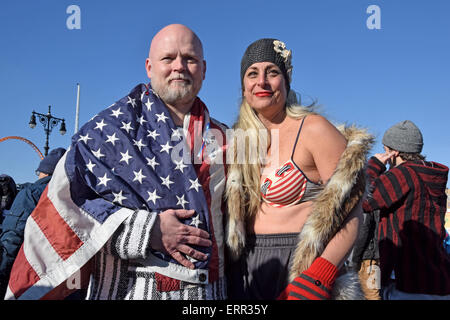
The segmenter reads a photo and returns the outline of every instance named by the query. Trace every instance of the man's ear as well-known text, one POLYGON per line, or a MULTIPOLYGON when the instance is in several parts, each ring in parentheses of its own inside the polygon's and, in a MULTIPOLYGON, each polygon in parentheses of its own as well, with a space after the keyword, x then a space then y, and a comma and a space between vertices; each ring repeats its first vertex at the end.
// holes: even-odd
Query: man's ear
POLYGON ((151 78, 151 72, 150 74, 151 67, 151 63, 149 58, 147 58, 145 64, 145 66, 148 78, 152 79, 151 78))
POLYGON ((203 74, 203 80, 205 80, 206 70, 206 62, 207 61, 203 60, 203 67, 204 65, 203 74))

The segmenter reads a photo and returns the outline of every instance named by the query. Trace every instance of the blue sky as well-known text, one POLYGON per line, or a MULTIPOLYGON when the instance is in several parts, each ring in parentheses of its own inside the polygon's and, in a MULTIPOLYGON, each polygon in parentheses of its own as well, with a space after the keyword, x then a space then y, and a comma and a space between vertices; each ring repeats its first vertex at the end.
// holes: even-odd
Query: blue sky
MULTIPOLYGON (((2 0, 0 4, 0 137, 21 136, 31 141, 44 153, 45 136, 43 127, 39 122, 34 130, 28 124, 32 110, 45 114, 51 104, 53 116, 66 119, 67 135, 61 136, 57 126, 50 135, 50 147, 68 147, 74 131, 77 83, 81 84, 80 126, 100 111, 127 94, 136 84, 148 81, 144 67, 151 39, 158 30, 171 23, 182 23, 194 30, 203 42, 207 64, 206 80, 199 95, 209 108, 214 117, 229 125, 236 119, 240 94, 239 68, 242 55, 248 45, 259 38, 274 37, 284 41, 293 54, 293 79, 291 87, 304 97, 316 99, 321 106, 320 112, 336 123, 354 124, 367 128, 378 140, 371 154, 383 151, 380 142, 385 129, 402 120, 410 119, 422 129, 425 143, 423 153, 431 160, 450 165, 449 123, 450 115, 450 0, 385 1, 342 0, 228 1, 206 0, 182 1, 156 1, 150 0, 106 1, 102 0, 68 1, 61 0, 21 1, 2 0), (81 29, 68 30, 66 22, 71 15, 65 12, 70 5, 78 5, 81 11, 81 29), (368 29, 367 21, 371 14, 365 11, 371 4, 380 7, 381 29, 368 29)), ((40 159, 30 146, 16 139, 0 143, 0 173, 10 174, 19 183, 36 181, 35 171, 40 159)))

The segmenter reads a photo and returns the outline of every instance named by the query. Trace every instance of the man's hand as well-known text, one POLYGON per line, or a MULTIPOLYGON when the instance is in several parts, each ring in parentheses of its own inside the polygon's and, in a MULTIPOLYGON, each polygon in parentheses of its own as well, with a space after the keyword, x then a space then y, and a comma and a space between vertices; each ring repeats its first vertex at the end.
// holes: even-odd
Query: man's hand
POLYGON ((378 153, 374 155, 377 159, 385 165, 389 162, 390 159, 391 163, 392 163, 394 158, 396 155, 396 151, 387 151, 384 153, 378 153))
POLYGON ((201 229, 183 224, 178 220, 192 217, 195 212, 194 210, 174 209, 169 209, 159 214, 151 233, 150 245, 153 249, 161 252, 170 254, 173 258, 184 266, 193 269, 195 268, 194 264, 184 257, 183 254, 194 258, 198 260, 207 260, 207 255, 192 248, 188 244, 207 247, 212 245, 212 241, 209 238, 209 233, 201 229))

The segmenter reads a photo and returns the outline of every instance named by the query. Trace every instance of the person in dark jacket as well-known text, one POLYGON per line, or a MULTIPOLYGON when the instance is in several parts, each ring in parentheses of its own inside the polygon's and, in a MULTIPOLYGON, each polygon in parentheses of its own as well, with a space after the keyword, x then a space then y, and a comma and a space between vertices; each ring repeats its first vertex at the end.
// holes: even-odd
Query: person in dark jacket
POLYGON ((11 206, 10 210, 5 210, 3 214, 4 218, 0 235, 0 296, 3 297, 5 295, 11 269, 17 254, 23 242, 24 232, 27 219, 36 206, 45 188, 50 180, 57 163, 64 154, 66 150, 63 148, 56 148, 49 153, 40 163, 37 172, 39 179, 35 182, 31 184, 27 184, 16 196, 11 206))
POLYGON ((380 209, 373 212, 363 214, 363 220, 357 240, 352 251, 350 264, 353 269, 358 272, 360 278, 361 286, 367 300, 381 300, 380 291, 380 279, 379 256, 377 234, 380 209))
POLYGON ((3 212, 10 209, 13 202, 18 192, 17 186, 14 180, 11 176, 5 174, 1 174, 0 177, 0 234, 2 230, 2 225, 4 218, 3 212))
POLYGON ((389 128, 383 136, 384 153, 375 154, 368 162, 366 171, 371 181, 367 198, 363 203, 363 212, 381 211, 378 227, 378 240, 380 259, 382 296, 386 300, 401 299, 405 300, 420 299, 441 299, 450 300, 450 256, 445 252, 443 244, 445 236, 445 218, 447 197, 445 191, 449 168, 437 162, 427 161, 421 153, 423 146, 423 139, 421 131, 412 121, 405 120, 389 128), (386 163, 390 163, 390 169, 386 171, 386 163))
MULTIPOLYGON (((1 200, 0 207, 0 224, 2 223, 3 219, 3 211, 5 210, 9 210, 18 192, 16 184, 14 180, 11 176, 5 174, 1 174, 0 177, 0 202, 1 200)), ((0 233, 1 231, 2 227, 0 225, 0 233)))

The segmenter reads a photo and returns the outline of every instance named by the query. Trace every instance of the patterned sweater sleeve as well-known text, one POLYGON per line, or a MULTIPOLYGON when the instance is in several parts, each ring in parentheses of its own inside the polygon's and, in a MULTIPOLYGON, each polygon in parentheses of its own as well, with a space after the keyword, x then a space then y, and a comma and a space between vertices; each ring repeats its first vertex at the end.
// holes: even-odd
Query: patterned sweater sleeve
POLYGON ((110 248, 112 254, 124 260, 147 258, 150 247, 150 238, 151 232, 156 220, 157 214, 156 212, 150 212, 143 210, 136 210, 133 214, 128 217, 121 225, 108 242, 107 247, 110 248))
POLYGON ((366 172, 370 182, 369 191, 367 198, 363 203, 363 208, 364 212, 371 212, 378 209, 382 210, 390 208, 400 201, 410 190, 410 188, 406 180, 406 178, 403 172, 404 168, 395 167, 385 172, 386 168, 384 164, 375 157, 371 157, 367 166, 366 172))

